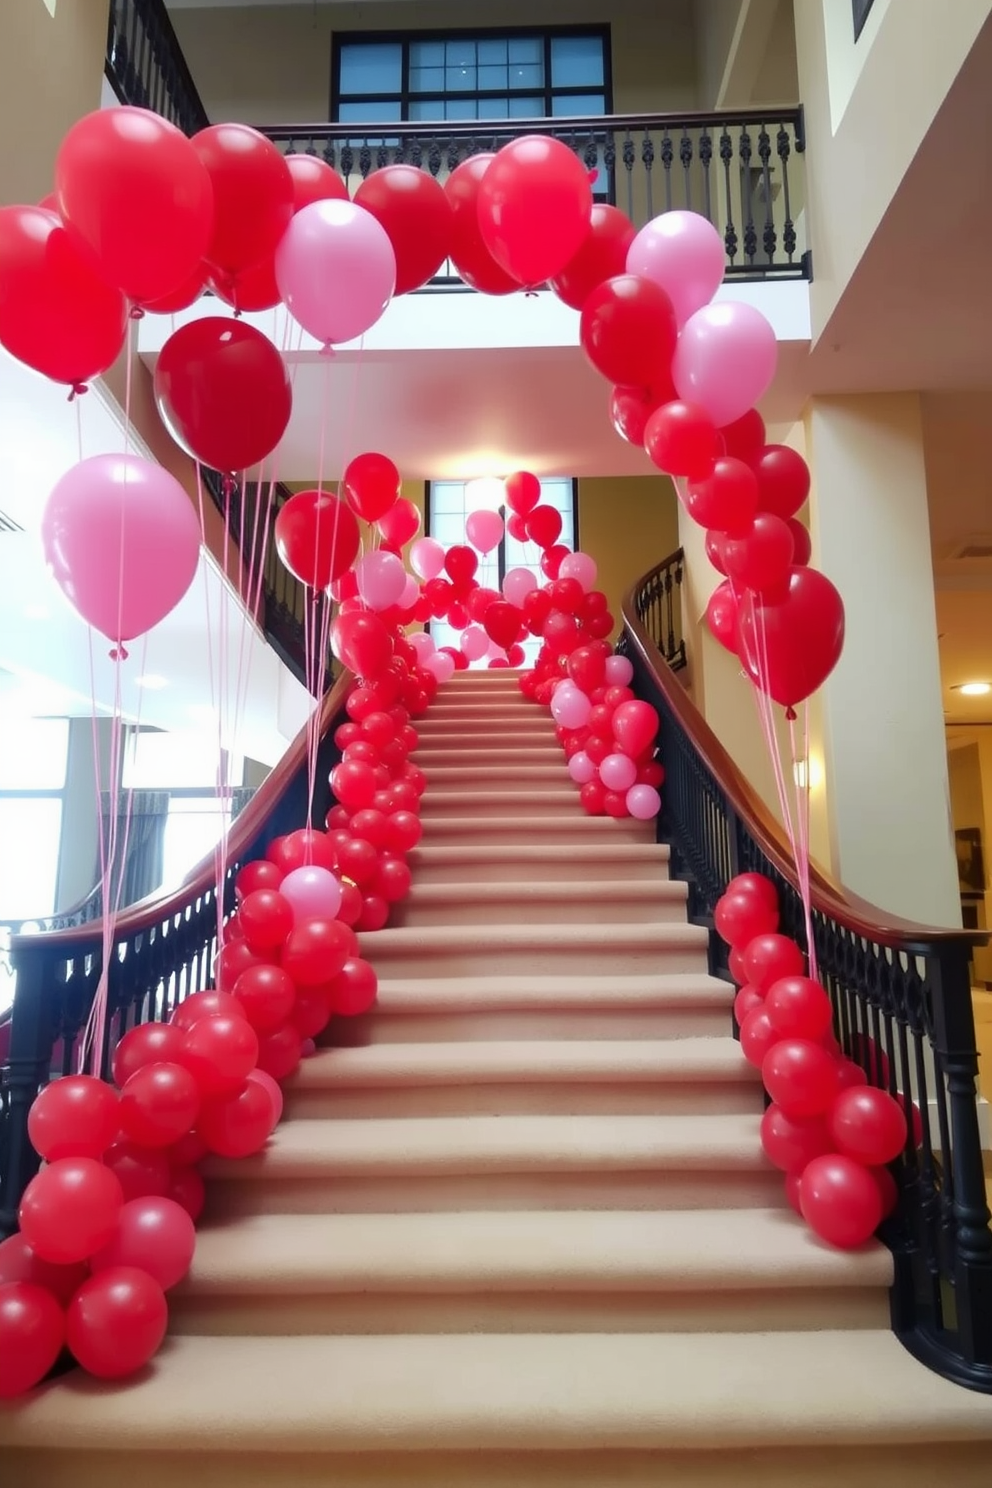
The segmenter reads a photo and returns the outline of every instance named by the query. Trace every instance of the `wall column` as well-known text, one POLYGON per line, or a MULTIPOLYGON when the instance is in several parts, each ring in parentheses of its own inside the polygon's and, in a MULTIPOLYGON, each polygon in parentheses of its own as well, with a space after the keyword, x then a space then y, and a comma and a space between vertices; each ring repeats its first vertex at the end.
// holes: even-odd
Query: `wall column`
POLYGON ((847 888, 895 915, 939 926, 960 927, 960 905, 951 820, 919 394, 899 394, 814 398, 806 414, 807 455, 813 475, 811 506, 814 561, 835 584, 844 600, 847 622, 845 650, 822 692, 827 808, 835 873, 847 888))

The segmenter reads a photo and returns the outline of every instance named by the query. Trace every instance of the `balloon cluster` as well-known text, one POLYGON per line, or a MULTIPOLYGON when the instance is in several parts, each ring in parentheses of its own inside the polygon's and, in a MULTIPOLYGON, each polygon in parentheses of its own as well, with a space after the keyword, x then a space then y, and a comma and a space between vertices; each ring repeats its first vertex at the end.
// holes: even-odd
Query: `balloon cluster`
POLYGON ((769 1160, 784 1173, 787 1199, 820 1239, 838 1248, 853 1248, 866 1242, 897 1204, 897 1185, 889 1167, 911 1140, 918 1146, 923 1136, 919 1108, 907 1097, 897 1099, 879 1086, 889 1082, 889 1060, 870 1038, 861 1037, 856 1051, 872 1076, 857 1061, 845 1057, 834 1034, 832 1003, 823 986, 806 975, 804 956, 795 941, 779 933, 778 897, 773 882, 758 873, 738 874, 716 906, 715 927, 730 949, 730 967, 739 986, 734 1005, 744 1057, 759 1070, 770 1101, 761 1123, 761 1144, 769 1160))

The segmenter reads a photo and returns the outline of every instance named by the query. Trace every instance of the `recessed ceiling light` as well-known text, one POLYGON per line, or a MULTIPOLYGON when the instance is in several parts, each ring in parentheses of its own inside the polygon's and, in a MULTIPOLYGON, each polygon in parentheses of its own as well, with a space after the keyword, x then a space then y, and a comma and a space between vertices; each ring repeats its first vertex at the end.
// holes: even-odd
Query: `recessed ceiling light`
POLYGON ((149 690, 159 690, 164 688, 169 684, 166 678, 156 674, 146 674, 136 678, 136 685, 149 690))
POLYGON ((989 694, 992 689, 992 684, 984 681, 975 681, 962 684, 957 690, 966 696, 983 696, 989 694))

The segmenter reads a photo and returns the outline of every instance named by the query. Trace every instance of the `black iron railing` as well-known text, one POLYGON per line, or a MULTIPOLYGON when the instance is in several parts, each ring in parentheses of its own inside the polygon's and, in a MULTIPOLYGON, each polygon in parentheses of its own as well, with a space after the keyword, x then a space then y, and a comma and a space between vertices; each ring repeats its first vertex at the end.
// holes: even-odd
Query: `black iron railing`
MULTIPOLYGON (((975 1389, 992 1393, 992 1240, 979 1125, 978 1060, 968 967, 971 948, 987 939, 984 934, 928 928, 898 920, 855 898, 814 870, 812 886, 812 923, 820 975, 833 1001, 836 1034, 847 1054, 901 1101, 918 1104, 921 1140, 911 1140, 893 1168, 900 1190, 899 1208, 879 1233, 896 1258, 891 1307, 894 1331, 914 1354, 940 1374, 975 1389)), ((643 578, 624 600, 624 648, 635 666, 635 689, 658 708, 661 720, 659 746, 665 777, 659 833, 671 845, 673 871, 689 883, 690 914, 711 929, 711 966, 726 976, 726 949, 713 930, 713 909, 732 876, 754 870, 772 878, 779 893, 783 931, 806 946, 804 911, 785 834, 735 766, 663 660, 670 636, 653 596, 660 577, 678 561, 675 555, 643 578)))
POLYGON ((681 591, 684 577, 684 551, 680 548, 664 560, 642 580, 633 596, 637 617, 670 668, 675 672, 685 668, 687 661, 686 646, 683 634, 682 601, 681 591))
POLYGON ((163 0, 110 0, 106 69, 106 75, 121 102, 150 109, 165 117, 190 136, 205 127, 209 121, 190 73, 163 0))
MULTIPOLYGON (((101 922, 95 921, 59 931, 14 936, 10 956, 16 980, 5 1053, 0 1051, 0 1239, 14 1231, 19 1198, 40 1164, 27 1133, 27 1115, 37 1092, 53 1077, 74 1072, 101 970, 101 922)), ((176 892, 153 898, 121 914, 115 929, 109 975, 108 1019, 101 1054, 101 1070, 108 1079, 110 1052, 118 1038, 133 1025, 166 1018, 179 1001, 208 985, 217 945, 218 914, 215 859, 211 853, 176 892)), ((306 824, 308 795, 305 728, 231 829, 223 888, 223 914, 234 909, 234 879, 241 864, 260 856, 275 837, 306 824)), ((345 677, 326 695, 322 709, 313 821, 321 826, 332 802, 326 777, 340 756, 333 743, 334 728, 341 721, 350 679, 345 677)))
MULTIPOLYGON (((662 212, 683 207, 703 214, 721 230, 725 248, 728 279, 810 278, 811 264, 803 233, 804 182, 800 158, 805 147, 802 108, 732 113, 648 114, 455 123, 293 124, 260 126, 263 132, 288 153, 316 154, 340 171, 352 192, 372 171, 394 163, 409 163, 442 180, 469 156, 498 149, 512 139, 531 133, 550 135, 566 143, 596 175, 595 196, 621 208, 638 228, 662 212)), ((435 280, 435 285, 460 283, 451 271, 435 280)))

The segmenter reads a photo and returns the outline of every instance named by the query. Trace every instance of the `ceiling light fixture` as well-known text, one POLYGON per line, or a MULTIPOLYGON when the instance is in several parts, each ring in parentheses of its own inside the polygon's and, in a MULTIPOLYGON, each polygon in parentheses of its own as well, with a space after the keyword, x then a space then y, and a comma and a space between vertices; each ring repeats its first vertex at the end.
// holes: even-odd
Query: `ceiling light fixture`
POLYGON ((465 486, 465 500, 467 512, 483 509, 497 512, 506 502, 505 482, 497 477, 480 477, 467 482, 465 486))
POLYGON ((992 684, 984 681, 974 681, 959 685, 957 689, 962 695, 973 697, 984 696, 992 692, 992 684))

